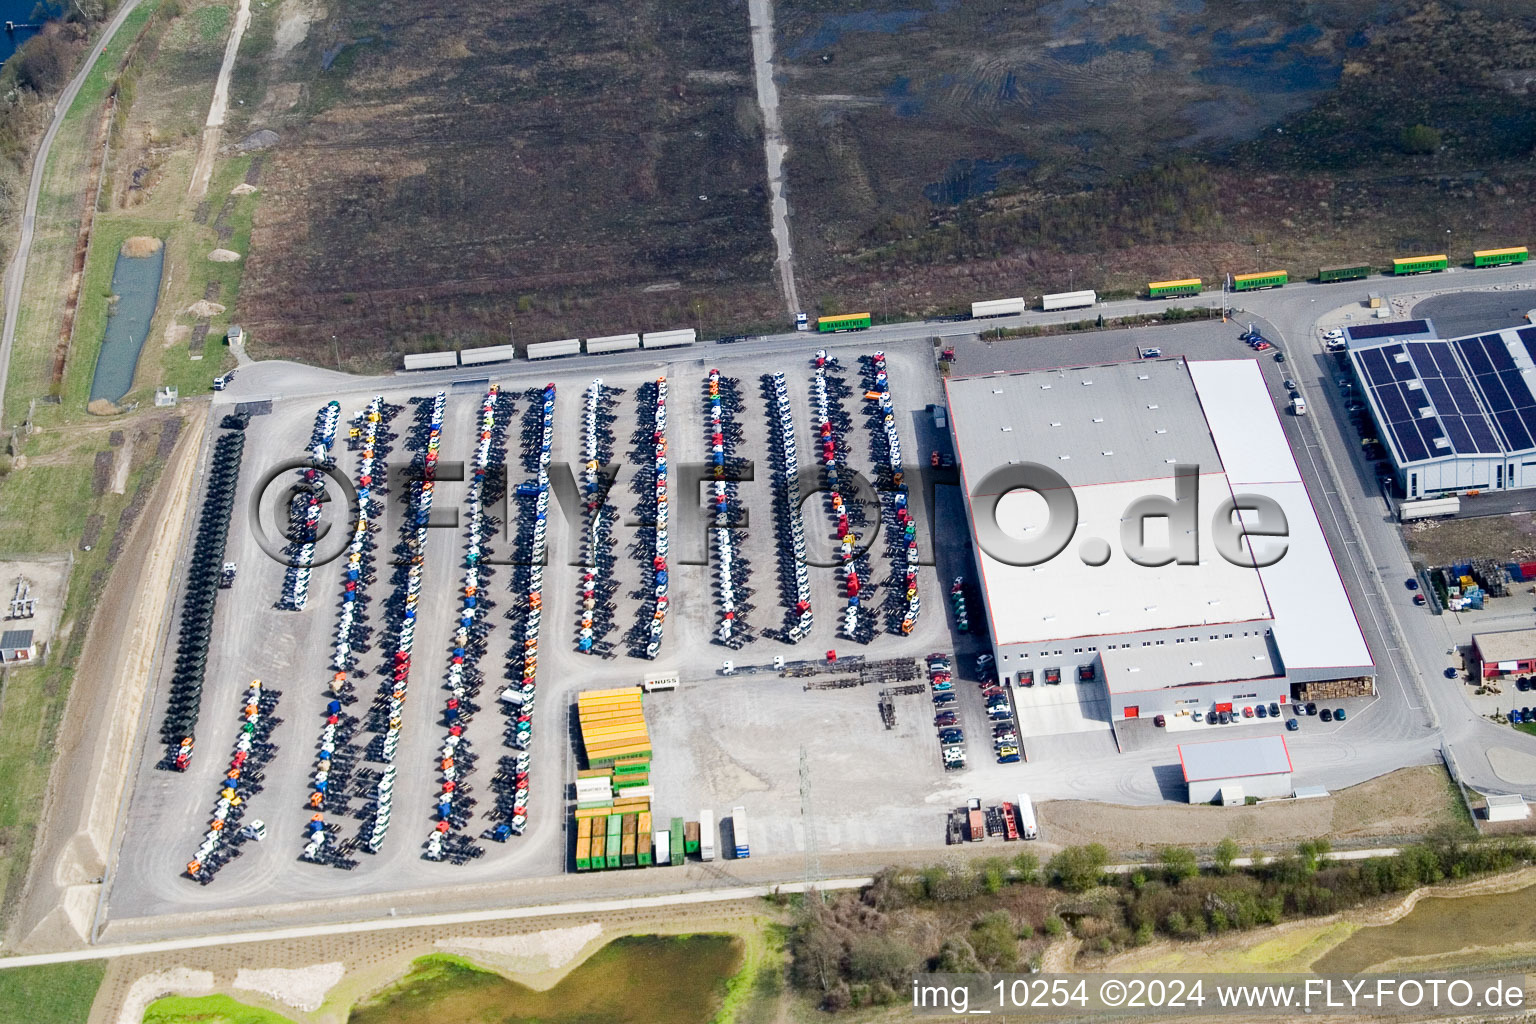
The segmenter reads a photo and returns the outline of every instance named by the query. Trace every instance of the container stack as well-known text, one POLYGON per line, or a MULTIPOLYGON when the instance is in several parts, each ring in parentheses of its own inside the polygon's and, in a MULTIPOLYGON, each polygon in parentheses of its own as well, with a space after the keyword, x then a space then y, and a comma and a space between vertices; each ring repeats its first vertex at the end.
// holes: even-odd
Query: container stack
POLYGON ((580 870, 649 866, 652 862, 651 798, 653 793, 649 780, 651 745, 641 706, 640 686, 581 692, 578 696, 578 717, 588 768, 578 771, 576 783, 576 868, 580 870))

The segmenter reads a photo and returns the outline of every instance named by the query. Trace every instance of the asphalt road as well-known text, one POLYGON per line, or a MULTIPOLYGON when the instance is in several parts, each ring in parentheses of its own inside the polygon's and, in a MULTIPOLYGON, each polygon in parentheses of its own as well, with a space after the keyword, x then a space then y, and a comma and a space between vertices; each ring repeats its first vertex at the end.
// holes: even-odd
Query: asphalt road
POLYGON ((36 213, 51 146, 74 100, 97 61, 122 24, 138 5, 141 0, 124 0, 96 42, 76 75, 65 88, 55 105, 53 118, 40 144, 34 159, 25 205, 19 242, 3 280, 4 302, 4 324, 0 334, 0 423, 4 423, 4 398, 21 296, 34 235, 36 213))

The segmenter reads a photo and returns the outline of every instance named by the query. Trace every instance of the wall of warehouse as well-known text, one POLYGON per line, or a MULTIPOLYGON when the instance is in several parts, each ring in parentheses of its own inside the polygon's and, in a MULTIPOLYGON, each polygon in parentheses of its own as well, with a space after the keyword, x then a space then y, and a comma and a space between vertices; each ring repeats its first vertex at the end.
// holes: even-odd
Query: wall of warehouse
POLYGON ((1240 714, 1243 707, 1274 703, 1284 705, 1289 702, 1290 686, 1284 676, 1254 680, 1216 682, 1137 691, 1109 695, 1111 718, 1116 722, 1125 720, 1127 708, 1136 708, 1136 718, 1150 718, 1158 714, 1172 717, 1197 711, 1208 714, 1222 704, 1232 704, 1240 714))
POLYGON ((1293 792, 1292 777, 1290 773, 1278 773, 1269 775, 1241 776, 1223 779, 1196 781, 1188 783, 1188 803, 1193 804, 1211 803, 1224 787, 1240 787, 1245 796, 1264 798, 1283 798, 1291 796, 1293 792))

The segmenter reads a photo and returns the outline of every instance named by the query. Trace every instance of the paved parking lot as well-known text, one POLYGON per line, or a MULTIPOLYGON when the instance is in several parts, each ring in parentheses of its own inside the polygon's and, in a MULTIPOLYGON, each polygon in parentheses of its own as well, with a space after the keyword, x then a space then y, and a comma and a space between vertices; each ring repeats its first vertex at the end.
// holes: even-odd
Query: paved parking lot
MULTIPOLYGON (((770 665, 774 657, 819 658, 828 650, 883 659, 952 649, 946 595, 951 576, 968 573, 964 530, 940 529, 937 560, 918 576, 924 611, 911 637, 879 632, 866 647, 837 636, 842 589, 833 570, 812 570, 814 631, 797 646, 768 635, 783 623, 760 362, 709 357, 602 375, 622 393, 613 400, 616 460, 628 463, 633 435, 644 428, 640 389, 664 371, 671 386, 667 430, 673 465, 704 459, 705 376, 712 365, 738 381, 743 456, 758 462, 754 480, 739 487, 751 523, 738 552, 750 565, 748 608, 740 618, 755 639, 736 652, 711 642, 719 614, 709 566, 673 563, 670 613, 659 659, 630 658, 622 641, 610 658, 576 652, 580 570, 566 563, 576 549, 563 515, 550 515, 528 833, 459 866, 423 860, 422 844, 433 827, 446 662, 457 614, 464 554, 462 528, 429 531, 410 686, 402 723, 392 830, 383 848, 348 871, 299 861, 319 735, 325 721, 329 660, 340 603, 341 562, 316 567, 304 611, 277 611, 285 568, 261 554, 250 527, 250 493, 268 465, 301 455, 322 401, 280 401, 252 423, 225 557, 241 566, 235 587, 219 595, 195 757, 186 775, 157 770, 159 724, 166 701, 164 668, 146 726, 107 910, 111 918, 128 918, 191 909, 231 908, 560 873, 567 865, 565 798, 577 760, 566 714, 576 689, 637 683, 648 671, 678 671, 682 688, 646 700, 655 740, 655 812, 692 818, 705 806, 722 818, 734 803, 749 802, 762 847, 783 852, 804 848, 800 749, 806 748, 813 797, 829 848, 904 846, 942 839, 942 826, 924 800, 944 780, 928 694, 897 697, 897 729, 883 729, 874 687, 806 692, 798 681, 768 675, 720 677, 721 663, 770 665), (272 739, 279 748, 245 814, 266 822, 266 840, 246 843, 209 886, 199 886, 180 874, 206 827, 239 727, 240 695, 253 677, 280 693, 272 739), (849 786, 855 786, 859 813, 848 818, 849 786)), ((492 630, 480 665, 488 680, 465 732, 482 765, 468 780, 479 803, 464 833, 474 838, 487 826, 494 761, 506 752, 495 694, 510 653, 511 567, 491 568, 492 630)), ((908 344, 886 354, 905 462, 912 464, 940 444, 927 405, 942 398, 928 345, 908 344)), ((626 464, 612 493, 624 521, 615 529, 615 639, 655 606, 642 589, 634 518, 640 509, 626 464)), ((552 463, 575 463, 580 453, 582 395, 601 362, 550 364, 547 377, 558 385, 552 463)), ((390 550, 398 538, 391 522, 379 536, 380 565, 363 621, 375 631, 354 683, 364 709, 382 681, 390 550)), ((471 458, 484 384, 449 389, 439 455, 443 464, 471 458)), ((845 348, 839 373, 849 384, 848 465, 873 476, 858 362, 845 348)), ((538 394, 526 378, 506 383, 514 408, 506 455, 512 486, 525 479, 519 427, 538 394)), ((802 450, 810 451, 809 360, 784 364, 802 450)), ((392 462, 402 461, 415 398, 431 397, 403 376, 384 398, 406 409, 395 419, 392 462)), ((808 536, 825 537, 833 521, 814 499, 803 506, 808 536)), ((455 509, 466 485, 444 478, 437 484, 434 510, 455 509)), ((891 566, 882 542, 871 549, 877 607, 891 566)), ((913 496, 920 545, 931 559, 930 510, 913 496)), ((980 700, 969 683, 959 707, 981 720, 980 700)), ((970 756, 990 760, 989 734, 975 733, 970 756)), ((355 474, 356 454, 337 444, 338 469, 355 474)), ((341 439, 346 422, 367 398, 343 400, 341 439)), ((939 493, 951 523, 960 514, 954 494, 939 493)), ((356 833, 361 821, 342 817, 343 837, 356 833)), ((174 656, 174 631, 164 650, 174 656)))

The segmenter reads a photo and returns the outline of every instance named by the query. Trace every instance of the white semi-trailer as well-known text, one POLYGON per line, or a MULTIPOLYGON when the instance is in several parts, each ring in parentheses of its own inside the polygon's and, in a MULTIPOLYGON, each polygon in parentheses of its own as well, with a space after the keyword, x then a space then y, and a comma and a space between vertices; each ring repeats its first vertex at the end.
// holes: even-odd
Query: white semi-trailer
POLYGON ((530 343, 527 347, 527 357, 531 360, 578 354, 581 352, 581 340, 577 338, 546 342, 530 343))
POLYGON ((734 854, 736 859, 746 859, 750 857, 747 817, 744 808, 740 806, 735 806, 732 811, 732 828, 734 844, 734 854))
POLYGON ((1018 798, 1018 802, 1015 809, 1020 839, 1026 840, 1038 839, 1038 828, 1030 797, 1025 793, 1021 793, 1018 798))
POLYGON ((1403 502, 1399 507, 1399 519, 1404 522, 1424 518, 1458 514, 1460 507, 1459 496, 1403 502))
POLYGON ((1025 312, 1026 306, 1025 299, 1020 297, 989 300, 973 302, 971 306, 972 318, 985 318, 1019 314, 1025 312))
POLYGON ((509 361, 515 359, 515 348, 511 345, 500 345, 460 350, 460 363, 467 366, 509 361))
POLYGON ((638 334, 631 333, 621 335, 587 338, 584 350, 589 354, 636 349, 640 347, 640 338, 638 334))
POLYGON ((656 332, 647 332, 642 337, 642 348, 651 349, 692 345, 697 341, 697 331, 691 328, 656 332))
POLYGON ((454 351, 447 352, 406 354, 403 358, 404 369, 409 371, 416 370, 456 367, 458 363, 458 353, 454 351))
POLYGON ((713 812, 707 808, 700 811, 699 824, 699 850, 701 861, 708 862, 715 860, 716 840, 716 832, 713 812))
POLYGON ((1063 293, 1046 294, 1042 296, 1042 309, 1046 311, 1090 307, 1096 304, 1097 300, 1096 293, 1092 290, 1082 290, 1063 293))

